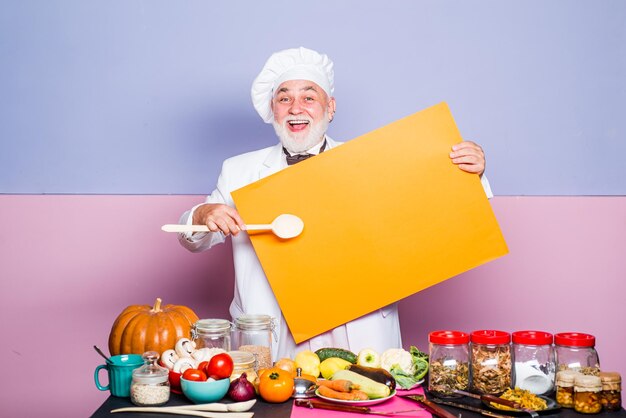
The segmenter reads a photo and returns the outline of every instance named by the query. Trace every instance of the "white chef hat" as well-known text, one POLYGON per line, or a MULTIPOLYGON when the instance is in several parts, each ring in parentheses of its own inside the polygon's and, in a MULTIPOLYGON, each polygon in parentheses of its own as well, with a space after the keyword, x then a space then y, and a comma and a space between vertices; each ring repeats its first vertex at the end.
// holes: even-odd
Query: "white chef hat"
POLYGON ((291 80, 306 80, 316 82, 331 98, 334 90, 334 81, 333 62, 324 54, 302 47, 279 51, 271 55, 265 64, 262 70, 252 84, 251 94, 253 105, 265 123, 271 123, 273 119, 273 114, 270 103, 275 90, 281 83, 291 80))

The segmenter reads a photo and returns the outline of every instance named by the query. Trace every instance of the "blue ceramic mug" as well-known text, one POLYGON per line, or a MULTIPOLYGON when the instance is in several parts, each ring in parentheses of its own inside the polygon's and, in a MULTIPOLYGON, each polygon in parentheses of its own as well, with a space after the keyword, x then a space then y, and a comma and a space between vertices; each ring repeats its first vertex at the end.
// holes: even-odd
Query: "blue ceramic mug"
POLYGON ((98 389, 102 391, 110 390, 111 395, 118 397, 129 397, 133 370, 145 364, 140 354, 124 354, 113 356, 106 360, 106 364, 97 366, 95 370, 94 377, 95 383, 98 389), (101 385, 99 378, 99 371, 104 368, 108 371, 109 384, 106 386, 101 385))

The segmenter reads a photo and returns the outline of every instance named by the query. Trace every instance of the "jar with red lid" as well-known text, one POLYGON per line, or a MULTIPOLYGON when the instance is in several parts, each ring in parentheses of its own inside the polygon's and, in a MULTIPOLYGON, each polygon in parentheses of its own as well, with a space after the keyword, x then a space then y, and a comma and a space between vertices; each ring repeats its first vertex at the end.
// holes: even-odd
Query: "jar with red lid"
POLYGON ((554 388, 556 366, 553 345, 553 335, 549 333, 541 331, 517 331, 512 334, 513 372, 512 376, 513 386, 522 389, 527 390, 536 395, 543 395, 551 392, 554 388))
POLYGON ((570 369, 578 371, 583 374, 597 376, 600 371, 600 364, 598 354, 595 348, 595 337, 589 334, 573 332, 557 333, 554 338, 555 344, 556 362, 558 371, 570 369))
POLYGON ((471 350, 471 389, 475 392, 485 394, 499 394, 510 388, 511 382, 511 373, 512 365, 510 341, 511 337, 509 333, 497 330, 479 330, 472 332, 470 336, 471 350))
POLYGON ((447 396, 455 396, 454 391, 459 390, 467 391, 469 388, 469 379, 470 373, 469 342, 470 338, 468 334, 460 331, 450 331, 442 330, 440 331, 434 331, 429 334, 429 381, 428 385, 429 391, 447 396))

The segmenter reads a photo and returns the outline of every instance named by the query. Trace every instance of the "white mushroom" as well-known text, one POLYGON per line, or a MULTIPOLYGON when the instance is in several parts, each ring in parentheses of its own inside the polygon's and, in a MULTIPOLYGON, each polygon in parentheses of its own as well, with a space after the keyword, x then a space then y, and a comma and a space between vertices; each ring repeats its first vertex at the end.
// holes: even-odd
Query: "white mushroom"
POLYGON ((187 357, 191 357, 191 354, 195 351, 196 343, 192 341, 187 338, 180 338, 175 345, 175 350, 179 358, 187 357))
POLYGON ((208 361, 212 355, 209 348, 202 348, 193 352, 191 355, 197 362, 208 361))
POLYGON ((169 349, 165 351, 164 351, 161 356, 161 364, 171 370, 173 369, 175 363, 179 358, 179 357, 173 349, 169 349))
POLYGON ((179 373, 184 373, 185 370, 192 368, 196 368, 198 363, 192 358, 190 357, 180 357, 175 363, 173 367, 173 371, 179 373))
POLYGON ((221 353, 227 353, 224 349, 213 347, 206 347, 199 349, 192 353, 192 357, 199 362, 205 361, 209 361, 214 355, 221 353))

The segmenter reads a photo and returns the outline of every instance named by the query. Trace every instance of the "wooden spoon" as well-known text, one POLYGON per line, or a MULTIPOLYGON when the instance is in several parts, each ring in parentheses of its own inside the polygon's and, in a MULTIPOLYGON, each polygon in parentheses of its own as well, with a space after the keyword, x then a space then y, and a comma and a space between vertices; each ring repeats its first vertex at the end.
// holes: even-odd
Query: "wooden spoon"
MULTIPOLYGON (((271 230, 278 238, 288 239, 296 237, 301 234, 304 227, 304 222, 297 216, 290 214, 281 214, 273 220, 271 224, 252 224, 246 225, 246 230, 251 231, 271 230)), ((168 225, 163 225, 161 229, 166 232, 209 232, 207 225, 192 225, 166 224, 168 225)))
POLYGON ((225 403, 212 403, 166 407, 128 407, 111 410, 111 413, 124 412, 153 412, 166 413, 183 414, 208 417, 216 416, 223 417, 227 416, 232 418, 241 417, 239 418, 251 417, 253 413, 247 413, 252 407, 256 403, 256 399, 248 401, 227 404, 225 403), (221 412, 222 414, 209 414, 212 412, 221 412), (223 414, 224 412, 228 412, 228 414, 223 414))

